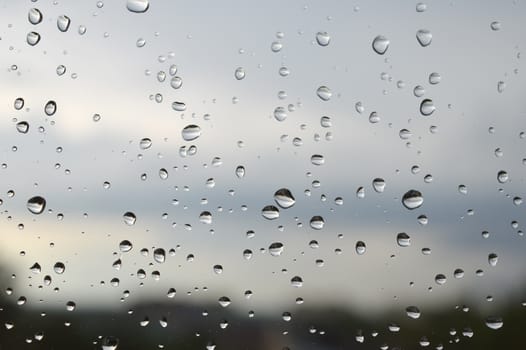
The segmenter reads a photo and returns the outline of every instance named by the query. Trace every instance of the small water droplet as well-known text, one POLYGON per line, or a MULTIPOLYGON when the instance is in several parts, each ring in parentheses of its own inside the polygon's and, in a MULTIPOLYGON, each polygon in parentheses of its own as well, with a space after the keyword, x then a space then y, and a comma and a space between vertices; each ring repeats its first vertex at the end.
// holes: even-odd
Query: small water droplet
POLYGON ((235 173, 238 178, 243 178, 245 175, 245 167, 240 165, 236 167, 235 173))
POLYGON ((491 21, 490 28, 494 31, 499 31, 501 28, 501 23, 498 21, 493 21, 492 23, 491 21))
POLYGON ((378 54, 383 55, 387 50, 390 44, 390 42, 385 36, 379 35, 374 38, 374 39, 372 43, 372 47, 374 51, 378 54))
POLYGON ((34 196, 27 201, 27 209, 32 213, 37 215, 42 213, 45 209, 46 205, 46 201, 43 197, 39 196, 34 196))
POLYGON ((498 255, 494 253, 492 253, 488 255, 488 263, 493 267, 497 265, 498 261, 498 255))
POLYGON ((140 148, 140 149, 145 150, 150 148, 152 144, 152 142, 150 138, 145 138, 141 139, 139 144, 140 148))
POLYGON ((506 83, 503 81, 499 81, 497 84, 497 89, 498 93, 502 93, 506 87, 506 83))
POLYGON ((218 299, 218 304, 219 302, 220 306, 225 307, 229 306, 231 304, 231 300, 227 297, 225 296, 223 296, 218 299))
POLYGON ((113 336, 107 336, 103 337, 101 342, 102 350, 116 350, 119 344, 119 339, 113 336))
POLYGON ((509 178, 509 176, 507 172, 503 170, 502 170, 498 172, 497 177, 498 182, 502 184, 508 182, 509 178))
POLYGON ((376 192, 380 193, 384 192, 386 184, 384 180, 381 178, 375 178, 373 181, 373 187, 376 192))
POLYGON ((284 121, 287 117, 287 112, 285 108, 280 106, 278 107, 276 107, 274 111, 274 118, 278 121, 284 121))
POLYGON ((426 11, 427 7, 428 6, 424 3, 421 2, 416 4, 416 12, 421 13, 426 11))
POLYGON ((303 281, 301 277, 300 276, 296 276, 291 279, 291 285, 294 287, 299 288, 303 286, 303 281))
POLYGON ((53 269, 56 272, 54 273, 60 274, 64 273, 65 269, 65 265, 62 262, 58 262, 54 264, 53 269))
POLYGON ((125 252, 129 252, 132 248, 133 246, 131 242, 127 240, 124 240, 119 243, 119 247, 120 251, 124 253, 125 252))
POLYGON ((447 279, 446 279, 445 275, 441 274, 437 274, 435 277, 435 281, 438 285, 442 285, 446 283, 447 279))
POLYGON ((130 12, 137 13, 142 13, 146 12, 149 8, 149 1, 147 0, 127 0, 127 5, 126 3, 127 8, 130 12))
POLYGON ((315 154, 311 156, 311 162, 313 165, 320 166, 324 164, 325 163, 325 159, 323 155, 315 154))
POLYGON ((485 319, 485 323, 487 327, 495 330, 500 329, 503 325, 503 321, 501 317, 490 316, 485 319))
POLYGON ((154 260, 158 263, 164 263, 166 258, 166 254, 164 249, 162 248, 156 248, 153 253, 154 260))

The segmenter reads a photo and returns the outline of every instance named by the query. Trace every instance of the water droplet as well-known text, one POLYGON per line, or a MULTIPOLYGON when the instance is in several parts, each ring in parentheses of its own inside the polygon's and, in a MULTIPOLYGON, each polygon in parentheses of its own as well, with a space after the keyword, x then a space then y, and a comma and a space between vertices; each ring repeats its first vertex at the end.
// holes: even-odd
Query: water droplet
POLYGON ((316 40, 319 45, 323 47, 328 46, 330 42, 331 38, 327 32, 318 32, 316 35, 316 40))
POLYGON ((107 336, 103 337, 101 342, 102 350, 116 350, 119 344, 119 339, 113 336, 107 336))
POLYGON ((311 163, 314 165, 319 166, 324 164, 325 162, 324 156, 323 155, 315 154, 311 156, 311 163))
POLYGON ((41 12, 39 9, 35 8, 31 8, 28 13, 28 20, 31 24, 35 25, 39 24, 42 20, 43 17, 41 12))
POLYGON ((430 84, 435 85, 440 83, 441 81, 441 75, 439 73, 435 72, 434 72, 430 74, 428 79, 430 84))
POLYGON ((172 109, 174 109, 176 111, 181 112, 186 110, 186 104, 183 102, 178 101, 174 101, 172 104, 172 109))
POLYGON ((167 170, 165 168, 161 168, 160 170, 159 168, 159 176, 161 180, 165 180, 167 179, 169 175, 167 170))
POLYGON ((136 221, 136 215, 132 212, 127 212, 123 214, 123 219, 124 223, 130 226, 134 225, 136 221))
POLYGON ((494 31, 499 31, 501 28, 501 23, 498 21, 493 21, 492 23, 491 21, 490 28, 494 31))
POLYGON ((30 267, 30 271, 35 274, 39 274, 41 271, 41 266, 36 262, 30 267))
POLYGON ((493 267, 497 265, 498 261, 498 255, 494 253, 492 253, 488 255, 488 263, 493 267))
POLYGON ((279 256, 281 255, 284 249, 284 247, 282 243, 280 242, 275 242, 271 244, 268 249, 271 256, 275 256, 273 257, 279 256))
POLYGON ((402 232, 397 234, 397 244, 401 247, 409 247, 411 244, 410 239, 410 237, 407 233, 403 232, 402 232))
POLYGON ((245 175, 245 171, 246 173, 244 166, 240 166, 242 165, 236 167, 235 173, 238 178, 243 178, 245 175))
POLYGON ((313 216, 310 221, 310 227, 316 230, 321 230, 324 226, 325 222, 322 216, 313 216))
POLYGON ((201 136, 201 129, 199 126, 195 125, 188 125, 182 129, 182 136, 183 140, 188 141, 192 141, 196 139, 201 136))
POLYGON ((275 41, 271 43, 271 51, 275 53, 280 52, 283 46, 281 42, 275 41))
POLYGON ((435 281, 438 285, 442 285, 446 283, 447 279, 446 279, 445 275, 441 274, 437 274, 435 277, 435 281))
POLYGON ((32 31, 28 33, 26 39, 27 43, 31 46, 35 46, 40 41, 41 37, 39 33, 32 31))
POLYGON ((419 308, 415 306, 409 306, 406 308, 406 312, 407 316, 413 319, 418 319, 421 315, 419 308))
POLYGON ((55 101, 51 100, 47 102, 44 109, 46 115, 50 116, 54 115, 57 109, 57 106, 55 101))
POLYGON ((199 220, 201 223, 208 224, 212 224, 212 214, 208 211, 203 211, 199 216, 199 220))
POLYGON ((234 75, 237 80, 241 80, 245 78, 245 71, 242 67, 238 67, 235 71, 234 75))
POLYGON ((181 80, 183 79, 178 76, 173 76, 170 81, 170 84, 173 89, 179 89, 182 85, 183 81, 181 80))
POLYGON ((416 4, 416 12, 422 13, 420 12, 425 12, 427 8, 427 5, 424 3, 421 2, 416 4))
POLYGON ((66 304, 66 310, 70 312, 74 311, 76 307, 76 306, 75 302, 72 301, 68 301, 66 304))
POLYGON ((464 276, 464 270, 460 269, 455 269, 454 272, 454 277, 458 279, 463 278, 464 276))
POLYGON ((287 112, 285 108, 280 106, 281 107, 276 107, 274 111, 274 118, 278 121, 284 121, 287 117, 287 112))
POLYGON ((20 98, 16 98, 14 102, 14 108, 17 110, 19 110, 23 108, 24 106, 24 99, 19 97, 20 98))
POLYGON ((301 277, 300 276, 296 276, 291 279, 291 285, 294 287, 299 288, 303 286, 303 281, 301 277))
POLYGON ((279 218, 280 213, 278 208, 272 205, 268 205, 263 208, 261 213, 263 217, 269 220, 273 220, 279 218))
POLYGON ((227 297, 225 296, 223 296, 219 298, 218 301, 220 305, 220 306, 225 307, 229 306, 231 304, 231 300, 227 297))
POLYGON ((377 35, 374 39, 372 43, 372 47, 374 51, 378 54, 383 55, 387 50, 390 44, 390 41, 385 37, 381 35, 377 35))
POLYGON ((500 329, 503 325, 503 321, 501 317, 490 316, 485 319, 485 323, 487 327, 495 330, 500 329))
POLYGON ((385 181, 381 178, 375 178, 372 183, 373 185, 374 190, 379 193, 380 193, 384 192, 386 184, 385 181))
POLYGON ((29 131, 29 123, 25 121, 21 121, 16 124, 16 128, 18 132, 25 134, 29 131))
POLYGON ((370 113, 369 118, 369 122, 374 124, 380 122, 381 118, 380 117, 376 111, 374 111, 370 113))
POLYGON ((146 12, 149 8, 149 1, 147 0, 127 0, 127 5, 126 3, 127 8, 130 12, 137 13, 142 13, 146 12))
POLYGON ((499 81, 497 84, 497 89, 498 93, 502 93, 506 87, 506 83, 503 81, 499 81))
POLYGON ((58 262, 54 264, 53 269, 55 273, 60 274, 64 273, 65 269, 65 265, 62 262, 58 262))
POLYGON ((432 40, 432 34, 429 30, 425 29, 421 29, 417 31, 416 36, 417 40, 422 47, 425 47, 431 44, 432 40))
POLYGON ((221 274, 223 272, 223 268, 222 265, 214 265, 213 268, 214 273, 217 274, 221 274))
POLYGON ((141 149, 145 150, 150 148, 152 144, 152 142, 150 138, 145 138, 141 139, 139 144, 140 148, 141 149))
POLYGON ((434 105, 433 101, 430 99, 425 99, 421 102, 420 107, 420 111, 422 115, 427 116, 431 115, 435 110, 436 108, 434 105))
POLYGON ((402 202, 405 207, 410 210, 415 209, 419 207, 423 204, 424 199, 423 198, 422 193, 416 190, 409 190, 403 195, 402 202))
POLYGON ((503 170, 502 170, 498 172, 497 177, 498 182, 502 184, 502 183, 506 183, 509 179, 509 176, 507 172, 503 170))
POLYGON ((58 76, 61 76, 66 73, 66 67, 63 65, 59 65, 58 67, 57 65, 56 72, 58 76))
POLYGON ((42 213, 45 209, 46 205, 46 201, 43 197, 39 196, 37 196, 30 198, 27 202, 27 209, 32 213, 37 215, 42 213))
POLYGON ((154 260, 158 263, 164 263, 166 258, 166 254, 164 249, 162 248, 156 248, 153 253, 154 260))
POLYGON ((332 92, 328 87, 324 86, 320 86, 317 90, 317 95, 320 99, 324 101, 328 101, 330 100, 332 96, 332 92))
POLYGON ((288 189, 284 188, 280 188, 282 189, 277 190, 274 195, 274 199, 279 206, 284 209, 292 207, 295 203, 295 199, 291 192, 288 189))
POLYGON ((124 240, 119 243, 119 248, 121 252, 126 253, 124 252, 129 252, 132 248, 133 246, 131 242, 127 240, 124 240))
POLYGON ((60 15, 57 19, 57 27, 61 32, 65 32, 68 30, 71 23, 71 19, 68 16, 64 15, 60 15))
POLYGON ((355 247, 355 249, 358 255, 363 255, 366 251, 366 246, 364 242, 362 241, 357 241, 355 247))

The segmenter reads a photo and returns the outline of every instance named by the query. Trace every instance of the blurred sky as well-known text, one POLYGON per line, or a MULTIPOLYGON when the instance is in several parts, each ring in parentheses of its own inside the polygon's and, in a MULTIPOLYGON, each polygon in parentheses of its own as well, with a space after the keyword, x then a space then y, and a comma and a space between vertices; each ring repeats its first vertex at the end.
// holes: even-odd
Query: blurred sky
POLYGON ((524 61, 526 4, 522 1, 428 1, 425 13, 415 11, 416 2, 368 1, 268 1, 255 4, 242 1, 198 1, 176 2, 151 0, 147 13, 128 12, 125 1, 106 1, 101 9, 92 1, 0 1, 1 61, 0 148, 0 195, 3 200, 0 246, 4 272, 17 275, 9 287, 28 298, 28 306, 64 307, 66 301, 75 300, 79 308, 126 307, 126 303, 164 298, 169 287, 177 288, 179 300, 196 304, 228 295, 234 309, 267 312, 292 310, 299 295, 311 306, 338 305, 367 314, 414 305, 452 308, 459 297, 468 295, 479 307, 491 307, 484 298, 493 294, 496 304, 520 292, 526 280, 523 229, 524 205, 514 205, 513 197, 525 197, 526 139, 519 132, 526 131, 524 61), (271 222, 261 217, 261 208, 273 203, 273 193, 280 188, 289 188, 297 199, 294 208, 282 209, 280 219, 271 222), (424 204, 412 212, 401 205, 401 196, 412 188, 424 193, 424 204), (47 199, 46 211, 37 217, 26 209, 26 201, 37 194, 47 199), (184 142, 180 131, 188 124, 200 125, 202 134, 196 141, 184 142), (164 264, 154 263, 152 247, 177 248, 164 264), (391 41, 385 56, 376 54, 370 44, 378 34, 391 41), (430 30, 434 39, 429 47, 421 47, 415 38, 418 29, 430 30), (418 106, 425 97, 433 100, 436 110, 431 116, 421 116, 418 106), (181 89, 171 88, 169 69, 174 63, 183 82, 181 89), (28 10, 34 6, 44 14, 41 24, 28 23, 28 10), (57 30, 57 16, 66 14, 72 21, 67 33, 57 30), (273 258, 266 250, 272 242, 284 243, 282 256, 273 258), (410 234, 412 245, 402 249, 395 241, 398 232, 410 234), (326 223, 320 231, 309 228, 309 219, 320 214, 326 223), (324 102, 315 93, 319 85, 331 88, 332 98, 324 102), (135 226, 125 226, 121 215, 129 210, 138 216, 135 226), (325 48, 316 43, 316 32, 327 32, 332 40, 325 48), (50 118, 43 113, 47 100, 57 101, 57 112, 50 118), (281 123, 272 116, 276 107, 292 108, 281 123), (374 193, 372 179, 383 178, 387 184, 384 193, 374 193), (29 31, 39 32, 42 40, 33 47, 25 42, 29 31), (125 238, 134 244, 133 251, 121 254, 117 246, 125 238), (197 154, 182 158, 179 147, 196 145, 197 154), (56 260, 66 263, 66 272, 59 276, 51 271, 56 260), (358 240, 366 242, 367 252, 359 257, 353 248, 358 240), (31 125, 28 134, 18 133, 15 124, 25 120, 31 125), (323 154, 326 163, 318 167, 310 162, 312 154, 323 154), (200 212, 211 211, 212 225, 199 223, 200 212), (502 185, 496 180, 499 170, 507 170, 510 180, 502 185), (296 289, 289 284, 293 276, 302 276, 305 285, 296 289), (140 150, 139 141, 148 136, 152 141, 151 149, 140 150), (44 275, 51 274, 54 283, 39 290, 44 275), (26 101, 23 110, 15 110, 12 104, 20 96, 26 101), (244 179, 237 178, 234 170, 241 164, 247 169, 244 179), (173 101, 185 102, 186 112, 172 110, 173 101), (449 278, 441 287, 433 279, 440 272, 449 278), (332 127, 322 128, 320 117, 330 115, 332 127), (499 255, 495 268, 487 263, 490 252, 499 255), (242 66, 247 77, 236 81, 234 71, 242 66), (429 84, 429 74, 440 73, 440 84, 429 84), (456 267, 466 270, 463 280, 452 277, 456 267), (149 273, 144 281, 133 275, 141 267, 149 273), (412 90, 421 84, 426 95, 416 98, 412 90), (38 261, 43 270, 33 275, 28 268, 38 261), (355 193, 358 187, 365 186, 365 198, 359 200, 355 193), (132 291, 125 304, 118 302, 124 290, 132 291), (399 138, 401 128, 412 132, 409 140, 399 138), (381 122, 369 123, 370 112, 377 112, 381 122), (168 169, 168 180, 159 179, 159 168, 168 169), (424 213, 430 220, 424 227, 416 219, 424 213), (112 269, 112 262, 121 257, 122 270, 112 269), (242 251, 252 249, 253 259, 244 260, 242 251), (273 41, 283 44, 280 52, 271 51, 273 41), (244 290, 255 292, 251 301, 244 300, 244 290), (223 265, 223 274, 213 274, 215 264, 223 265), (155 282, 149 274, 156 269, 162 276, 155 282), (67 67, 64 76, 55 73, 58 65, 67 67), (108 284, 113 277, 121 279, 118 288, 108 284), (287 77, 278 74, 281 66, 291 70, 287 77), (166 72, 166 81, 158 82, 158 71, 166 72), (457 191, 460 184, 467 186, 466 196, 457 191), (490 29, 493 21, 500 22, 500 31, 490 29), (301 147, 292 145, 295 137, 303 139, 301 147), (140 248, 149 248, 149 257, 141 256, 140 248), (505 82, 505 90, 497 92, 498 81, 505 82), (216 180, 213 189, 205 185, 209 178, 216 180), (424 247, 432 248, 429 257, 421 254, 424 247), (355 107, 358 101, 366 108, 362 114, 355 107), (311 239, 319 243, 317 250, 308 246, 311 239), (222 164, 213 166, 212 158, 221 157, 222 164), (343 197, 343 206, 334 204, 335 197, 343 197), (247 230, 255 230, 255 238, 247 239, 247 230), (316 267, 315 259, 324 259, 324 267, 316 267), (278 91, 286 91, 286 99, 278 99, 278 91), (476 269, 484 269, 484 277, 475 276, 476 269), (80 25, 87 27, 84 36, 77 31, 80 25), (480 237, 483 230, 491 232, 488 239, 480 237), (141 38, 147 43, 139 48, 135 43, 141 38), (111 189, 103 189, 103 181, 111 182, 111 189), (421 170, 415 174, 410 170, 416 164, 421 170), (188 253, 195 256, 193 263, 186 260, 188 253), (161 104, 152 97, 161 93, 161 104), (431 173, 432 183, 423 181, 431 173))

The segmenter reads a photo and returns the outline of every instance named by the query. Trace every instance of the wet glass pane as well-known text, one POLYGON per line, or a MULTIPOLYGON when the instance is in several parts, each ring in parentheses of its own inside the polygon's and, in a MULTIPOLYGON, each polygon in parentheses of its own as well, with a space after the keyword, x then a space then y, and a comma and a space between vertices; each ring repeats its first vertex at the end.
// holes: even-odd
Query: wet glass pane
POLYGON ((524 344, 526 319, 525 227, 526 137, 524 60, 526 7, 525 1, 178 1, 143 0, 69 1, 0 1, 0 134, 0 349, 256 349, 518 349, 524 344))

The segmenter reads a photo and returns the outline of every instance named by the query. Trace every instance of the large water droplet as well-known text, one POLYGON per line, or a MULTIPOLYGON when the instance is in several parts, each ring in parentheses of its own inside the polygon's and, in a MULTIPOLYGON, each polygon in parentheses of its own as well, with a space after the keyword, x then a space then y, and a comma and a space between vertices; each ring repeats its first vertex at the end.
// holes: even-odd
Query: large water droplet
POLYGON ((243 178, 244 177, 246 172, 244 166, 241 166, 241 165, 237 167, 236 168, 235 172, 237 177, 239 178, 243 178))
POLYGON ((433 101, 430 99, 425 99, 421 102, 420 107, 420 111, 422 115, 427 116, 431 115, 435 110, 436 108, 434 105, 433 101))
POLYGON ((491 21, 490 28, 494 31, 499 31, 501 28, 501 23, 498 21, 493 21, 492 23, 491 21))
POLYGON ((71 23, 71 19, 68 16, 64 15, 60 15, 57 19, 57 27, 61 32, 65 32, 68 30, 71 23))
POLYGON ((277 190, 274 195, 274 199, 279 206, 284 209, 292 207, 295 203, 295 199, 291 192, 288 189, 284 188, 280 188, 282 189, 277 190))
POLYGON ((375 178, 373 181, 373 187, 376 192, 380 193, 384 192, 386 184, 384 180, 381 178, 375 178))
POLYGON ((278 208, 272 205, 268 205, 263 208, 261 213, 263 217, 269 220, 273 220, 279 218, 280 213, 278 208))
POLYGON ((182 138, 186 141, 191 141, 197 139, 201 134, 201 129, 199 126, 195 125, 188 125, 182 129, 182 138))
POLYGON ((21 121, 16 124, 16 128, 18 132, 25 134, 29 131, 29 123, 25 121, 21 121))
POLYGON ((442 285, 446 283, 447 280, 445 275, 441 274, 437 274, 435 277, 435 281, 438 285, 442 285))
POLYGON ((127 5, 126 3, 127 9, 131 12, 138 13, 142 13, 146 12, 149 8, 149 1, 147 0, 127 0, 127 5))
POLYGON ((208 211, 203 211, 199 216, 199 220, 201 223, 208 224, 212 224, 212 214, 208 211))
POLYGON ((55 273, 59 274, 63 274, 65 270, 65 266, 64 263, 60 262, 58 262, 54 264, 53 269, 55 273))
POLYGON ((237 80, 241 80, 245 78, 245 70, 241 67, 239 67, 235 70, 234 75, 237 80))
POLYGON ((411 244, 410 239, 410 237, 407 233, 403 232, 402 232, 397 234, 397 244, 401 247, 409 247, 411 244))
POLYGON ((310 227, 316 230, 321 230, 324 226, 325 222, 322 216, 313 216, 310 221, 310 227))
POLYGON ((402 202, 405 207, 410 210, 415 209, 419 207, 423 204, 424 199, 423 198, 422 193, 416 190, 409 190, 404 194, 402 198, 402 202))
POLYGON ((294 287, 298 288, 303 286, 303 281, 301 277, 300 276, 296 276, 291 279, 291 285, 294 287))
POLYGON ((492 253, 488 255, 488 262, 490 265, 491 266, 496 266, 498 262, 498 255, 494 253, 492 253))
POLYGON ((324 164, 325 163, 325 159, 323 155, 315 154, 311 156, 311 163, 314 165, 319 166, 324 164))
POLYGON ((331 39, 330 35, 326 32, 318 32, 316 35, 316 40, 319 45, 324 47, 328 45, 329 45, 331 39))
POLYGON ((119 243, 119 248, 121 252, 129 252, 132 248, 133 246, 131 242, 127 240, 124 240, 119 243))
POLYGON ((14 102, 14 108, 17 110, 19 110, 23 108, 25 103, 23 98, 19 97, 20 98, 16 98, 14 102))
POLYGON ((287 117, 287 112, 285 108, 280 106, 278 107, 276 107, 274 111, 274 118, 278 121, 284 121, 287 117))
POLYGON ((159 263, 164 263, 166 258, 166 254, 164 249, 162 248, 156 248, 153 253, 154 260, 159 263))
POLYGON ((505 183, 509 180, 509 176, 507 172, 503 170, 500 170, 497 175, 497 179, 499 183, 505 183))
POLYGON ((406 312, 407 316, 413 319, 418 319, 421 315, 419 308, 415 306, 409 306, 406 308, 406 312))
POLYGON ((46 201, 43 197, 39 196, 37 196, 30 198, 27 202, 27 209, 32 213, 37 215, 42 213, 45 209, 46 205, 46 201))
POLYGON ((123 214, 123 219, 124 223, 130 226, 134 225, 136 221, 136 215, 132 212, 127 212, 123 214))
POLYGON ((332 91, 326 86, 320 86, 317 90, 317 95, 320 99, 324 101, 328 101, 331 99, 332 95, 332 91))
POLYGON ((179 89, 182 85, 183 81, 181 77, 177 76, 173 76, 170 81, 170 83, 171 87, 175 89, 179 89))
POLYGON ((116 350, 119 344, 119 339, 113 336, 107 336, 103 337, 101 342, 102 350, 116 350))
POLYGON ((422 47, 425 47, 431 44, 432 40, 432 34, 429 30, 425 29, 421 29, 416 32, 416 36, 417 40, 422 47))
POLYGON ((372 43, 372 47, 374 51, 378 54, 383 55, 387 50, 389 46, 390 42, 387 38, 381 35, 377 35, 379 36, 375 37, 372 43))
POLYGON ((490 316, 485 319, 485 323, 487 327, 495 330, 500 329, 503 325, 503 321, 501 317, 490 316))
POLYGON ((26 40, 29 45, 34 46, 40 41, 41 37, 39 33, 32 31, 27 34, 26 40))
POLYGON ((42 20, 43 17, 41 12, 40 10, 36 8, 33 8, 29 10, 28 15, 28 20, 31 24, 35 25, 39 24, 42 20))
POLYGON ((355 247, 355 251, 356 249, 357 254, 362 255, 366 252, 366 246, 364 242, 362 241, 357 241, 355 247))
POLYGON ((152 142, 150 138, 145 138, 141 139, 139 144, 140 148, 141 149, 145 150, 150 148, 152 144, 152 142))
POLYGON ((44 109, 46 115, 50 116, 54 115, 57 109, 57 106, 55 101, 51 100, 47 102, 44 109))
POLYGON ((271 244, 268 249, 271 256, 279 256, 282 254, 284 247, 282 243, 280 242, 275 242, 271 244))
POLYGON ((225 307, 229 306, 231 304, 231 300, 227 297, 225 296, 218 298, 218 301, 220 305, 220 306, 225 307))

